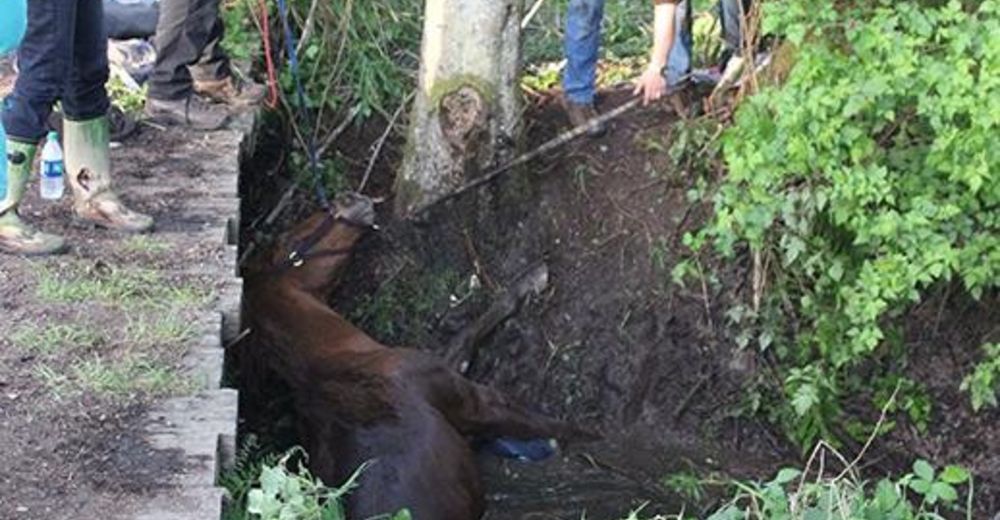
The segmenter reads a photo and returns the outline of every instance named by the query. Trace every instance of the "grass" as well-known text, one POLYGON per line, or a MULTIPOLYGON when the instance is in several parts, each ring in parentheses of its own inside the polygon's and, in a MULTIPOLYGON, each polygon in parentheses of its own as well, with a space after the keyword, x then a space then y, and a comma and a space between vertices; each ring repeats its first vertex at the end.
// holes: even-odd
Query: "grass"
POLYGON ((128 318, 128 323, 125 329, 125 342, 136 347, 150 346, 154 347, 168 345, 180 345, 193 338, 195 333, 195 329, 187 317, 173 313, 163 313, 159 314, 128 318))
POLYGON ((169 245, 149 235, 135 235, 124 240, 119 247, 123 253, 152 255, 166 252, 170 249, 169 245))
POLYGON ((177 307, 186 308, 202 306, 207 300, 209 295, 205 290, 186 284, 174 284, 163 279, 158 273, 149 270, 108 268, 100 271, 96 269, 87 269, 78 264, 70 264, 70 267, 58 272, 50 268, 43 268, 38 271, 38 280, 36 294, 41 300, 56 303, 98 302, 121 307, 177 307))
POLYGON ((18 326, 11 335, 11 340, 16 347, 28 353, 43 355, 49 355, 62 351, 69 351, 83 349, 94 346, 105 341, 104 336, 98 331, 92 328, 77 324, 38 324, 33 323, 18 326))
POLYGON ((193 381, 177 371, 168 361, 137 354, 130 354, 118 359, 111 359, 98 355, 82 360, 71 367, 62 370, 50 364, 39 364, 35 370, 35 375, 49 390, 57 400, 82 394, 91 394, 102 398, 119 399, 133 398, 139 395, 150 397, 168 396, 186 392, 194 386, 193 381))
MULTIPOLYGON (((11 335, 12 344, 25 351, 43 356, 34 373, 57 400, 73 396, 90 395, 117 400, 163 396, 185 391, 193 386, 193 381, 175 368, 187 342, 196 335, 190 312, 207 303, 208 291, 191 284, 166 279, 157 272, 137 268, 91 267, 77 261, 56 268, 42 267, 37 273, 36 296, 47 304, 68 304, 81 311, 80 318, 56 323, 22 324, 11 335), (83 320, 84 316, 94 320, 93 324, 83 320)), ((133 250, 158 250, 156 242, 134 239, 121 246, 133 250)))

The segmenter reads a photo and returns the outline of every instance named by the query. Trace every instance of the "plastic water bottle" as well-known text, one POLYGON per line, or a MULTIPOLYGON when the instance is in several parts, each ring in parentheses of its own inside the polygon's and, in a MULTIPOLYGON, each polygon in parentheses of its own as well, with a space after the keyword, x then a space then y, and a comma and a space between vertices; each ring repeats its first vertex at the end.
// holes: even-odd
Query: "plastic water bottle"
POLYGON ((42 151, 41 164, 41 176, 40 189, 42 198, 48 200, 58 200, 63 196, 64 190, 64 178, 63 173, 64 167, 62 150, 59 143, 59 135, 54 131, 49 133, 45 144, 42 151))

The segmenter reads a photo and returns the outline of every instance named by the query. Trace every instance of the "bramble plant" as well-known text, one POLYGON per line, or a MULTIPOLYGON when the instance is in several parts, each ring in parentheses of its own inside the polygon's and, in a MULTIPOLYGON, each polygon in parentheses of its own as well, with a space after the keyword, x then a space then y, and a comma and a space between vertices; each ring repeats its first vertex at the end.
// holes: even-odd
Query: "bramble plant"
MULTIPOLYGON (((850 370, 879 355, 881 346, 892 345, 893 322, 931 286, 957 279, 974 298, 1000 285, 1000 153, 1000 38, 1000 2, 893 2, 886 0, 847 4, 801 0, 777 0, 764 3, 763 32, 781 35, 796 49, 795 63, 783 85, 765 87, 739 107, 733 125, 722 138, 728 173, 715 195, 715 220, 699 233, 686 236, 684 243, 696 251, 709 244, 729 258, 748 246, 771 288, 755 304, 741 309, 739 320, 761 349, 770 349, 787 368, 781 387, 788 404, 779 419, 803 447, 825 436, 840 414, 839 400, 863 385, 850 370)), ((992 401, 996 365, 987 363, 966 381, 977 408, 992 401)))

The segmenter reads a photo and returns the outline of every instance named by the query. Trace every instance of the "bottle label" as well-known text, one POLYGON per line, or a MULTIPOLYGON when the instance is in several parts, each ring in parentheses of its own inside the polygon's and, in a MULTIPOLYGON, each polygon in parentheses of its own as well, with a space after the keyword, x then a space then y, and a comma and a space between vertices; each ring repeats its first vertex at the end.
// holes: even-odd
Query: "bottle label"
POLYGON ((42 165, 42 173, 44 177, 51 178, 57 178, 62 176, 63 172, 63 163, 60 161, 45 161, 42 165))

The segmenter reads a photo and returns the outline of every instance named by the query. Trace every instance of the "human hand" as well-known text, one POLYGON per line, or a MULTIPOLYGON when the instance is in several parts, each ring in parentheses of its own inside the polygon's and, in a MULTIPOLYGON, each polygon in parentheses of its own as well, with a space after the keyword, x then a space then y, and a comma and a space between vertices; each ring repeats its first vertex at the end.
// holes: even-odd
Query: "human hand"
POLYGON ((643 104, 647 105, 652 101, 660 99, 666 91, 666 81, 662 74, 661 69, 657 67, 651 66, 636 80, 633 95, 641 95, 643 99, 643 104))

